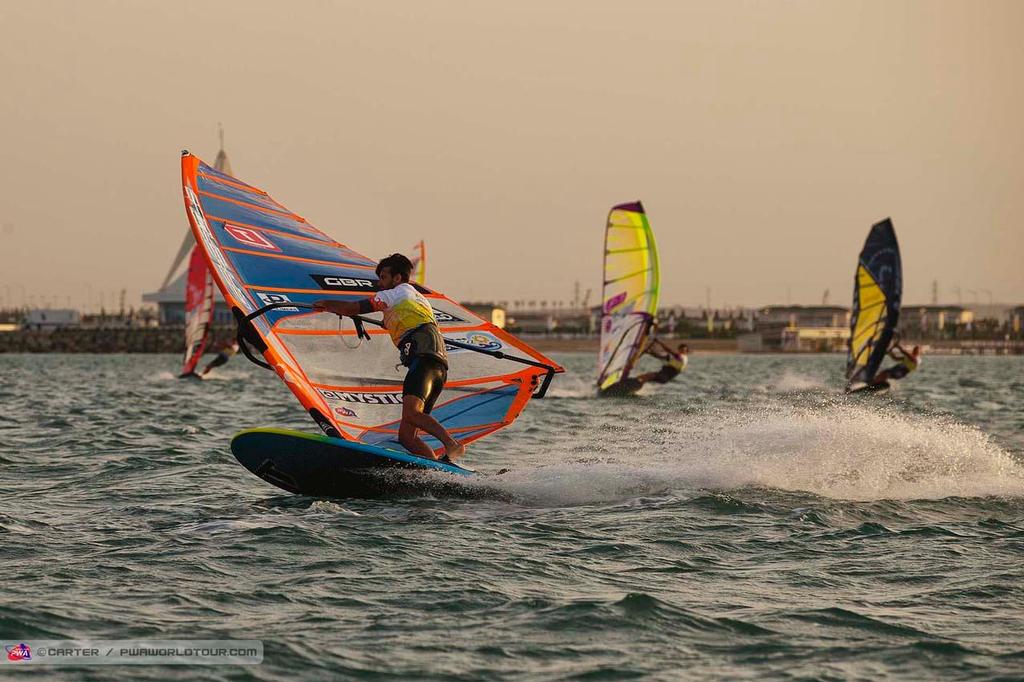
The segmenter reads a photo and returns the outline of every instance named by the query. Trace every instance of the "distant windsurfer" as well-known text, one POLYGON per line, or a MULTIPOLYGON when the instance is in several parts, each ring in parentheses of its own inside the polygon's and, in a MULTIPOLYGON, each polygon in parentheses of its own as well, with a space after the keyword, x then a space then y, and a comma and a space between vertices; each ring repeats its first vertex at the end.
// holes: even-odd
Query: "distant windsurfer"
POLYGON ((239 347, 237 342, 225 343, 214 359, 207 364, 201 372, 201 376, 205 376, 213 369, 221 366, 227 363, 231 357, 238 353, 239 347))
POLYGON ((688 344, 679 344, 676 350, 672 349, 659 339, 653 339, 648 345, 644 353, 663 361, 663 365, 658 371, 646 373, 635 378, 643 384, 650 382, 661 384, 669 383, 685 369, 688 363, 688 344))
POLYGON ((354 316, 378 311, 383 313, 383 323, 399 351, 401 363, 408 369, 403 385, 403 407, 398 440, 410 453, 429 458, 436 458, 435 452, 416 434, 419 429, 439 439, 446 453, 439 459, 453 461, 464 454, 465 446, 455 440, 441 424, 430 415, 447 379, 448 361, 445 345, 429 302, 409 283, 413 264, 403 254, 392 254, 379 262, 376 268, 380 290, 371 297, 360 301, 319 300, 314 302, 315 309, 343 316, 354 316))
POLYGON ((888 354, 895 360, 896 364, 876 374, 871 383, 874 387, 886 384, 890 380, 898 380, 902 379, 919 368, 921 363, 921 348, 917 344, 909 352, 897 342, 888 354))

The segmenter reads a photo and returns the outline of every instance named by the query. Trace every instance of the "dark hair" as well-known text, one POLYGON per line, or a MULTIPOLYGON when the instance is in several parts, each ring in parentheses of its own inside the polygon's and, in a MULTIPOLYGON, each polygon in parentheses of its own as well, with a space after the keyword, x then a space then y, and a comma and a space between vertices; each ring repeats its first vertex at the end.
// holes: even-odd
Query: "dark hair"
POLYGON ((411 273, 413 267, 411 261, 405 256, 399 253, 395 253, 383 258, 377 265, 375 271, 379 278, 382 269, 386 267, 389 269, 393 276, 401 275, 404 282, 409 282, 411 273))
POLYGON ((682 343, 678 346, 677 350, 682 350, 684 349, 688 351, 688 347, 687 344, 683 343, 682 343))

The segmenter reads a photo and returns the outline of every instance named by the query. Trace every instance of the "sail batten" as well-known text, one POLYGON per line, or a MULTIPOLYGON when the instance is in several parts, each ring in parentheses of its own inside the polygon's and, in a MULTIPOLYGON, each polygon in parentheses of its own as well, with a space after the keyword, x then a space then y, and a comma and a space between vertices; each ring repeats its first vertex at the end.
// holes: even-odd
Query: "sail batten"
MULTIPOLYGON (((652 268, 646 268, 635 272, 620 276, 614 279, 606 280, 603 284, 611 284, 623 281, 630 278, 644 275, 653 271, 652 268)), ((643 249, 635 249, 635 251, 649 251, 645 248, 643 249)), ((649 289, 643 293, 646 293, 654 290, 649 289)))

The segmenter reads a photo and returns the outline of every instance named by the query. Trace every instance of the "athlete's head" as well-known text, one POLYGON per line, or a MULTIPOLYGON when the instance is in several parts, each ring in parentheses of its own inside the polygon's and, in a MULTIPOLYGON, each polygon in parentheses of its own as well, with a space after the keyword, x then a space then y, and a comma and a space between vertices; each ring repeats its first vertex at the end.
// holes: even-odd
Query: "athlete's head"
POLYGON ((678 352, 682 354, 688 354, 688 345, 684 343, 678 345, 678 352))
POLYGON ((912 356, 917 357, 919 356, 921 352, 921 348, 919 345, 915 345, 912 350, 912 356))
POLYGON ((376 273, 379 279, 380 289, 385 290, 393 288, 400 284, 409 282, 412 269, 412 263, 407 257, 401 254, 396 253, 386 257, 380 261, 376 267, 376 273))

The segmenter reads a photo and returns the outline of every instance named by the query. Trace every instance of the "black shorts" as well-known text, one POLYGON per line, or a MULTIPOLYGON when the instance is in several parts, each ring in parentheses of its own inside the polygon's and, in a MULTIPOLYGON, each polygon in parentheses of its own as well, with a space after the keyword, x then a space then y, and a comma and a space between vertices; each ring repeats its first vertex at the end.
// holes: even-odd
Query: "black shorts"
POLYGON ((898 364, 886 370, 887 377, 891 379, 901 379, 907 376, 910 370, 904 364, 898 364))
POLYGON ((665 365, 658 371, 652 379, 655 383, 664 384, 669 382, 675 378, 681 371, 670 366, 665 365))
POLYGON ((218 367, 227 363, 230 357, 224 353, 220 353, 209 363, 208 367, 211 368, 218 367))
POLYGON ((403 396, 415 396, 424 401, 424 413, 430 413, 437 399, 440 395, 447 377, 447 367, 438 359, 429 355, 417 355, 411 362, 403 384, 403 396))

